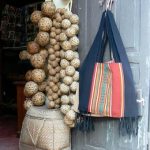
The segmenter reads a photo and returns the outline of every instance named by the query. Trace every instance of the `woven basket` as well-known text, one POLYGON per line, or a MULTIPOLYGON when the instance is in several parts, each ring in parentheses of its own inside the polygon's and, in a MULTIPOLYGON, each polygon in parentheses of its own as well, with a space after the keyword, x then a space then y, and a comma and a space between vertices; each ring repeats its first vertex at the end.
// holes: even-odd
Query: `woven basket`
POLYGON ((21 132, 19 147, 20 150, 71 150, 70 145, 70 129, 64 124, 63 117, 60 111, 58 110, 47 110, 45 106, 41 107, 35 107, 33 106, 27 111, 23 124, 21 132))

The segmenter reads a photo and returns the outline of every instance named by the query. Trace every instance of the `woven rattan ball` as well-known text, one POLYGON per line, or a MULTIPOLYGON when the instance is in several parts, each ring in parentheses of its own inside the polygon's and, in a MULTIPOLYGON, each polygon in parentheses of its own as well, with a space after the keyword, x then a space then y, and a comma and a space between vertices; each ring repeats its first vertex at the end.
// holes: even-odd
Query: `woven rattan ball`
POLYGON ((21 60, 25 60, 28 59, 29 53, 25 50, 24 50, 19 53, 19 57, 21 60))
POLYGON ((55 45, 57 43, 56 39, 50 38, 50 43, 51 45, 55 45))
POLYGON ((75 51, 74 52, 74 56, 75 58, 79 58, 79 53, 75 51))
POLYGON ((72 92, 76 92, 78 85, 79 84, 75 81, 71 84, 70 88, 72 92))
POLYGON ((31 96, 38 92, 38 85, 34 82, 32 81, 30 81, 26 83, 24 89, 25 96, 31 96))
POLYGON ((63 114, 65 114, 71 109, 70 105, 62 105, 60 109, 63 114))
POLYGON ((61 108, 60 107, 60 105, 55 103, 55 109, 61 108))
POLYGON ((72 66, 67 66, 65 72, 65 74, 69 76, 73 76, 75 73, 75 68, 72 66))
POLYGON ((64 8, 60 8, 60 14, 63 15, 64 15, 64 14, 67 10, 64 8))
POLYGON ((52 89, 49 88, 48 92, 47 90, 47 95, 51 96, 53 93, 52 89))
POLYGON ((71 28, 75 28, 76 34, 78 34, 79 30, 79 25, 77 24, 73 24, 72 23, 71 28))
POLYGON ((55 52, 53 48, 49 48, 48 51, 49 54, 54 54, 55 52))
POLYGON ((32 80, 37 83, 39 83, 43 82, 46 76, 44 70, 40 69, 35 69, 33 70, 32 71, 32 80))
POLYGON ((39 30, 44 31, 49 31, 52 26, 52 22, 50 18, 46 17, 42 17, 39 21, 38 25, 39 29, 39 30))
POLYGON ((65 70, 61 69, 63 70, 60 70, 60 78, 62 78, 62 80, 65 76, 66 75, 65 70))
POLYGON ((51 33, 50 31, 50 36, 51 38, 55 38, 56 37, 56 33, 52 31, 51 33))
POLYGON ((54 77, 53 80, 54 83, 58 83, 59 81, 60 80, 56 77, 54 77))
POLYGON ((58 94, 57 93, 53 93, 52 96, 53 100, 56 100, 58 98, 58 94))
POLYGON ((71 121, 68 117, 67 119, 67 116, 65 116, 64 119, 65 124, 69 125, 68 126, 73 124, 74 123, 72 119, 71 121))
POLYGON ((74 57, 74 52, 71 50, 69 50, 65 52, 65 58, 68 60, 72 60, 74 57))
POLYGON ((40 47, 39 46, 35 41, 30 41, 32 42, 28 42, 27 46, 27 50, 30 54, 34 54, 39 52, 40 47))
POLYGON ((54 66, 54 68, 60 65, 58 63, 57 61, 52 61, 51 64, 53 68, 54 66))
POLYGON ((51 82, 48 83, 48 84, 51 88, 56 85, 55 84, 55 83, 51 81, 51 82))
POLYGON ((58 35, 57 34, 55 38, 58 43, 60 36, 58 35))
POLYGON ((70 94, 69 97, 70 102, 73 106, 74 105, 76 100, 76 96, 74 94, 70 94))
POLYGON ((66 11, 64 14, 64 18, 67 19, 69 19, 71 17, 72 13, 71 11, 66 11))
POLYGON ((60 91, 65 94, 67 94, 69 91, 69 86, 68 86, 63 83, 60 85, 60 91))
POLYGON ((32 70, 28 70, 25 75, 26 82, 27 81, 31 81, 32 79, 32 70))
POLYGON ((59 38, 60 41, 66 41, 67 39, 67 37, 65 33, 60 33, 59 38))
POLYGON ((53 47, 55 51, 61 50, 60 49, 60 45, 59 44, 55 44, 54 47, 53 47))
POLYGON ((76 113, 72 110, 71 110, 67 112, 66 117, 70 120, 75 120, 76 116, 76 113))
POLYGON ((53 101, 49 101, 48 106, 49 109, 51 109, 55 108, 55 102, 53 101))
POLYGON ((43 67, 45 63, 45 59, 39 54, 34 54, 33 57, 32 55, 30 60, 33 67, 38 68, 42 68, 43 67))
POLYGON ((36 11, 38 10, 34 11, 31 15, 30 19, 32 23, 37 24, 38 24, 39 20, 42 18, 42 14, 41 11, 36 11))
POLYGON ((78 81, 79 79, 79 72, 77 71, 76 70, 74 76, 73 74, 73 79, 74 81, 78 81))
POLYGON ((60 52, 60 57, 63 58, 65 57, 65 53, 62 49, 60 52))
POLYGON ((56 17, 56 21, 61 23, 62 22, 62 18, 60 14, 57 16, 56 17))
POLYGON ((72 38, 71 37, 69 41, 73 47, 78 46, 79 45, 79 41, 78 37, 74 36, 72 38))
POLYGON ((39 85, 39 91, 44 92, 46 90, 47 82, 45 82, 47 81, 43 82, 40 84, 39 85))
POLYGON ((53 92, 57 92, 59 89, 60 88, 56 85, 55 84, 52 88, 53 92))
POLYGON ((48 57, 48 51, 46 49, 42 49, 42 51, 41 49, 39 54, 45 59, 48 57))
POLYGON ((52 96, 53 92, 51 95, 46 95, 48 96, 48 100, 51 101, 53 100, 52 96))
POLYGON ((70 18, 70 22, 73 24, 78 24, 79 23, 79 19, 78 15, 74 14, 72 14, 70 18))
POLYGON ((50 31, 53 32, 55 32, 56 28, 55 27, 51 27, 50 31))
POLYGON ((44 104, 45 100, 45 94, 41 92, 36 93, 32 98, 32 101, 35 106, 40 106, 44 104))
POLYGON ((70 101, 68 96, 66 95, 62 95, 61 98, 61 103, 64 104, 69 104, 70 101))
POLYGON ((70 27, 71 25, 71 24, 70 20, 66 19, 63 20, 61 26, 62 24, 62 28, 66 29, 70 27))
POLYGON ((61 33, 61 29, 56 29, 56 31, 55 31, 57 35, 61 33))
POLYGON ((60 73, 56 73, 55 77, 59 79, 60 79, 60 73))
POLYGON ((31 99, 26 99, 24 102, 24 108, 27 110, 34 105, 33 104, 33 103, 31 99))
POLYGON ((70 63, 68 63, 70 62, 65 59, 62 59, 60 63, 60 66, 64 69, 68 66, 69 66, 70 63))
POLYGON ((72 27, 71 27, 67 29, 65 33, 66 33, 67 37, 70 37, 68 38, 75 36, 76 34, 76 29, 72 27))
POLYGON ((71 62, 71 65, 76 68, 79 68, 80 64, 80 60, 78 58, 74 58, 71 62))
POLYGON ((46 46, 49 42, 49 33, 45 32, 41 32, 41 30, 37 35, 37 40, 38 44, 42 46, 46 46))
POLYGON ((47 67, 48 70, 51 70, 53 68, 51 64, 48 64, 47 67))
POLYGON ((60 52, 58 51, 56 51, 55 54, 56 57, 60 57, 60 52))
POLYGON ((54 14, 56 10, 56 7, 54 3, 49 1, 47 1, 43 3, 41 7, 42 14, 46 15, 47 16, 52 17, 54 14))
POLYGON ((59 67, 58 65, 55 69, 57 73, 59 73, 61 69, 60 65, 59 67))
POLYGON ((64 41, 61 46, 63 46, 61 47, 65 50, 70 50, 72 47, 70 42, 68 41, 64 41))
POLYGON ((60 104, 61 102, 60 98, 59 98, 55 100, 55 104, 60 104))
POLYGON ((65 76, 63 80, 63 84, 64 83, 67 85, 71 85, 73 81, 73 78, 69 76, 65 76))
POLYGON ((49 69, 49 74, 53 76, 57 73, 56 72, 55 69, 51 69, 50 71, 49 69))
POLYGON ((56 57, 53 53, 52 55, 49 55, 49 60, 53 61, 54 59, 55 61, 56 57))

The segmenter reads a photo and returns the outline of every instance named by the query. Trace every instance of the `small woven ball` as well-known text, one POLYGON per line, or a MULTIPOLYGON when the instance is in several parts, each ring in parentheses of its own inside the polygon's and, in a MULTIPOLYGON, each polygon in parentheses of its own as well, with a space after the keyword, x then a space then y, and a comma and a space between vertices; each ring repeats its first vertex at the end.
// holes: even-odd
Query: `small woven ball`
POLYGON ((60 57, 63 58, 65 57, 65 53, 62 49, 60 52, 60 57))
POLYGON ((29 53, 25 50, 24 50, 19 53, 19 57, 21 60, 25 60, 29 58, 29 53))
POLYGON ((76 99, 76 95, 72 94, 70 94, 69 97, 70 102, 73 106, 75 103, 76 99))
POLYGON ((69 19, 71 17, 72 13, 71 11, 66 11, 64 14, 64 18, 67 19, 69 19))
POLYGON ((76 35, 76 31, 75 28, 71 27, 67 29, 65 33, 66 33, 67 37, 70 37, 68 38, 75 36, 76 35))
POLYGON ((61 37, 58 35, 57 34, 55 38, 57 42, 58 41, 61 40, 59 38, 61 37))
POLYGON ((26 82, 27 81, 31 81, 32 79, 32 70, 28 70, 25 75, 26 82))
POLYGON ((57 73, 59 73, 61 69, 60 65, 59 67, 58 65, 55 69, 57 73))
POLYGON ((73 76, 75 73, 75 68, 72 66, 67 66, 65 72, 65 74, 69 76, 73 76))
POLYGON ((62 22, 62 18, 60 14, 57 16, 56 17, 56 21, 58 22, 62 22))
POLYGON ((24 89, 25 96, 31 96, 38 92, 38 85, 34 82, 32 81, 30 81, 26 83, 24 89))
POLYGON ((49 69, 49 74, 53 76, 57 75, 56 74, 56 73, 55 69, 51 69, 50 71, 49 69))
POLYGON ((64 15, 64 14, 67 10, 64 8, 60 8, 60 14, 63 15, 64 15))
POLYGON ((60 63, 60 66, 64 69, 68 66, 69 66, 70 63, 68 63, 70 62, 65 59, 62 59, 60 63))
POLYGON ((32 100, 28 99, 27 98, 24 102, 24 107, 27 111, 31 106, 32 108, 33 104, 32 100))
POLYGON ((50 43, 51 45, 55 45, 57 43, 56 39, 50 38, 50 43))
POLYGON ((71 85, 73 81, 73 78, 69 76, 65 76, 63 80, 63 84, 64 83, 67 85, 71 85))
POLYGON ((75 58, 79 58, 79 53, 75 51, 74 52, 74 56, 75 58))
POLYGON ((51 109, 55 108, 55 102, 53 101, 49 101, 48 106, 49 109, 51 109))
POLYGON ((53 100, 56 100, 58 98, 58 94, 57 93, 53 93, 52 96, 53 100))
POLYGON ((52 31, 51 33, 50 31, 50 36, 51 38, 55 38, 56 37, 56 33, 52 31))
POLYGON ((56 51, 52 48, 49 48, 48 51, 49 54, 54 54, 55 52, 56 51))
POLYGON ((60 85, 60 91, 65 94, 67 94, 69 91, 69 86, 68 86, 63 83, 60 85))
POLYGON ((41 11, 36 11, 38 10, 34 11, 31 15, 30 19, 32 23, 37 24, 38 24, 39 20, 42 18, 42 14, 41 11))
POLYGON ((74 76, 73 74, 73 79, 74 81, 78 81, 79 79, 79 72, 77 71, 76 70, 74 76))
POLYGON ((76 116, 76 113, 72 110, 71 110, 67 112, 66 117, 70 120, 75 120, 76 116))
POLYGON ((75 81, 71 84, 70 88, 72 92, 76 92, 78 85, 79 84, 75 81))
POLYGON ((48 57, 48 51, 46 49, 42 49, 42 51, 41 49, 39 54, 45 59, 48 57))
POLYGON ((38 44, 42 46, 46 46, 49 42, 49 33, 40 31, 37 35, 37 40, 38 44))
POLYGON ((59 38, 60 41, 66 41, 67 39, 67 37, 65 33, 60 33, 59 38))
POLYGON ((60 88, 56 85, 55 84, 52 88, 53 93, 54 92, 57 92, 59 89, 60 88))
POLYGON ((56 51, 55 54, 56 57, 60 57, 60 52, 58 51, 56 51))
POLYGON ((46 98, 44 94, 45 93, 39 92, 37 93, 32 97, 32 101, 35 106, 40 106, 44 104, 46 98))
POLYGON ((79 31, 79 25, 75 24, 73 24, 72 23, 71 28, 74 28, 76 32, 77 35, 79 31))
POLYGON ((31 57, 30 61, 33 67, 38 68, 42 68, 43 67, 45 63, 45 59, 39 54, 35 54, 32 56, 31 57))
POLYGON ((60 109, 63 114, 65 114, 71 109, 70 105, 62 105, 60 109))
POLYGON ((62 80, 65 76, 66 75, 65 70, 60 70, 60 78, 62 78, 62 80))
POLYGON ((69 104, 70 101, 68 96, 66 95, 62 95, 61 98, 61 103, 64 104, 69 104))
POLYGON ((63 20, 61 26, 62 24, 62 28, 66 29, 70 27, 71 25, 71 24, 70 20, 66 19, 63 20))
POLYGON ((39 91, 44 92, 46 90, 47 82, 45 82, 47 81, 43 82, 40 84, 39 85, 39 91))
POLYGON ((63 46, 61 47, 65 50, 70 50, 72 47, 70 42, 68 41, 64 41, 61 46, 63 46))
POLYGON ((32 42, 28 42, 27 46, 27 50, 30 54, 34 54, 39 52, 40 47, 39 46, 35 41, 30 41, 32 42))
POLYGON ((74 123, 72 119, 71 121, 68 117, 67 119, 67 116, 65 116, 64 119, 65 124, 69 125, 68 126, 73 124, 74 123))
POLYGON ((55 61, 56 57, 54 54, 50 54, 52 55, 49 55, 49 60, 53 61, 54 59, 55 61))
POLYGON ((59 98, 55 100, 55 104, 60 104, 61 102, 60 98, 59 98))
POLYGON ((56 29, 56 31, 55 31, 57 35, 61 33, 61 29, 56 29))
POLYGON ((68 60, 72 60, 74 57, 74 52, 71 50, 67 50, 65 53, 65 58, 68 60))
POLYGON ((69 41, 73 47, 78 46, 79 45, 79 41, 78 37, 74 36, 72 38, 71 37, 69 41))
POLYGON ((39 83, 43 82, 46 76, 44 70, 40 69, 35 69, 33 70, 32 71, 32 80, 37 83, 39 83))
POLYGON ((71 14, 70 21, 72 24, 78 24, 79 23, 79 19, 78 15, 74 14, 72 16, 71 14))
POLYGON ((50 18, 46 17, 42 17, 39 21, 38 25, 39 29, 39 30, 44 31, 49 31, 52 26, 52 22, 50 18))
POLYGON ((80 60, 78 58, 74 58, 71 62, 71 65, 76 68, 79 68, 80 64, 80 60))
POLYGON ((53 47, 55 51, 61 50, 60 49, 60 45, 59 44, 55 44, 54 47, 53 47))
POLYGON ((51 61, 52 68, 53 66, 54 68, 60 65, 58 63, 56 60, 55 60, 51 61))
POLYGON ((52 17, 54 14, 56 10, 56 7, 54 3, 49 1, 47 1, 43 3, 41 7, 42 14, 46 15, 47 16, 52 17))
POLYGON ((55 109, 61 108, 60 107, 60 105, 55 103, 55 109))
POLYGON ((58 83, 59 81, 60 80, 56 77, 54 77, 53 80, 54 83, 58 83))
POLYGON ((75 122, 74 122, 70 125, 69 126, 68 124, 69 128, 74 128, 75 126, 75 122))

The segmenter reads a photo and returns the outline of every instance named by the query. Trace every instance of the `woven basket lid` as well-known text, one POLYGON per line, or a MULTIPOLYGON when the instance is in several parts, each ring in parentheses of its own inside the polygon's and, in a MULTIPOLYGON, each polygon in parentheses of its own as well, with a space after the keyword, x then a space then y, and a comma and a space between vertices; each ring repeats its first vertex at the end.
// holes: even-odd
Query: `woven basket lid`
POLYGON ((61 120, 63 120, 63 116, 59 109, 55 109, 51 110, 47 109, 48 108, 44 105, 45 106, 37 107, 33 106, 29 109, 28 110, 26 114, 27 116, 35 118, 34 117, 36 118, 43 119, 61 120))

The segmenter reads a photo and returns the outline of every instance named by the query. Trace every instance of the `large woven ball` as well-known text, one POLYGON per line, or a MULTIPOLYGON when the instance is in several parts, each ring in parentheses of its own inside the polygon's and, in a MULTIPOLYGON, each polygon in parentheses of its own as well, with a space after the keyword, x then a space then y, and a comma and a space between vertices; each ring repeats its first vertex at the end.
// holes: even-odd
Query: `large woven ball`
POLYGON ((67 85, 71 85, 73 81, 73 78, 69 76, 65 76, 63 80, 63 84, 64 83, 67 85))
POLYGON ((74 57, 74 52, 71 50, 67 50, 65 53, 65 58, 68 60, 72 60, 74 57))
POLYGON ((71 84, 70 88, 72 92, 76 92, 78 87, 78 83, 75 81, 71 84))
POLYGON ((78 46, 79 45, 79 41, 78 37, 74 36, 72 38, 71 37, 69 41, 73 47, 78 46))
POLYGON ((71 62, 71 65, 76 68, 79 68, 80 64, 80 60, 78 58, 74 58, 71 62))
POLYGON ((43 82, 46 76, 44 70, 40 69, 35 69, 33 70, 32 71, 32 80, 37 83, 39 83, 43 82))
POLYGON ((63 114, 65 114, 71 109, 70 105, 62 105, 60 109, 63 114))
POLYGON ((67 37, 72 37, 76 35, 76 29, 72 27, 71 27, 67 29, 65 33, 66 33, 67 37))
POLYGON ((37 39, 38 44, 42 46, 46 46, 49 42, 50 38, 49 40, 49 33, 45 32, 41 32, 41 30, 37 35, 36 39, 37 39))
POLYGON ((38 86, 35 82, 31 81, 30 81, 26 83, 24 89, 25 96, 29 97, 33 95, 38 92, 38 86))
POLYGON ((65 72, 65 74, 69 76, 73 76, 75 73, 75 68, 72 66, 67 66, 65 72))
POLYGON ((60 85, 60 91, 65 94, 67 94, 69 91, 69 86, 68 86, 63 83, 60 85))
POLYGON ((71 17, 72 13, 71 11, 66 11, 64 14, 64 18, 67 19, 69 19, 71 17))
POLYGON ((40 46, 34 41, 30 41, 32 42, 28 42, 27 46, 27 50, 30 54, 34 54, 39 52, 40 46))
POLYGON ((50 18, 46 17, 42 17, 39 21, 38 25, 39 29, 39 30, 44 31, 49 31, 52 26, 52 22, 50 18))
POLYGON ((30 61, 33 67, 38 68, 42 68, 43 67, 45 63, 45 59, 39 54, 35 54, 32 56, 31 57, 30 61))
POLYGON ((68 66, 69 66, 70 63, 68 63, 70 62, 65 59, 62 59, 60 63, 60 66, 64 69, 68 66))
POLYGON ((43 82, 40 84, 39 85, 39 91, 44 92, 46 90, 47 82, 45 82, 47 81, 43 82))
POLYGON ((41 11, 36 11, 38 10, 35 11, 32 13, 30 18, 32 23, 37 24, 38 24, 39 20, 42 18, 42 14, 41 11))
POLYGON ((63 46, 61 47, 65 50, 70 50, 72 47, 70 42, 68 41, 64 41, 61 46, 63 46))
POLYGON ((73 74, 73 79, 74 81, 78 81, 79 79, 79 72, 77 71, 76 70, 74 76, 73 74))
POLYGON ((28 70, 25 75, 26 82, 27 81, 31 81, 32 79, 32 70, 28 70))
POLYGON ((38 106, 40 106, 44 104, 45 100, 45 94, 41 92, 39 92, 35 94, 32 98, 33 105, 38 106))
POLYGON ((70 120, 75 120, 76 116, 76 113, 72 110, 71 110, 67 112, 66 117, 70 120))
POLYGON ((67 39, 67 37, 65 33, 60 33, 59 38, 60 41, 66 41, 67 39))
POLYGON ((66 19, 63 20, 61 26, 62 24, 62 28, 66 29, 70 27, 71 25, 71 24, 70 20, 66 19))
POLYGON ((19 54, 19 58, 22 60, 26 60, 30 58, 30 54, 25 50, 21 51, 19 54))
POLYGON ((47 1, 43 3, 41 7, 42 14, 46 15, 47 16, 52 17, 54 14, 56 10, 56 7, 54 3, 49 1, 47 1))
POLYGON ((68 96, 66 95, 62 95, 61 98, 61 103, 64 104, 69 104, 70 100, 68 96))
POLYGON ((76 32, 77 35, 79 31, 79 25, 75 24, 73 24, 72 23, 71 28, 74 28, 76 32))
POLYGON ((78 24, 79 23, 79 19, 78 15, 74 14, 72 16, 71 14, 70 21, 72 24, 78 24))
POLYGON ((24 102, 24 108, 27 110, 31 107, 33 106, 33 102, 29 99, 26 99, 24 102))

